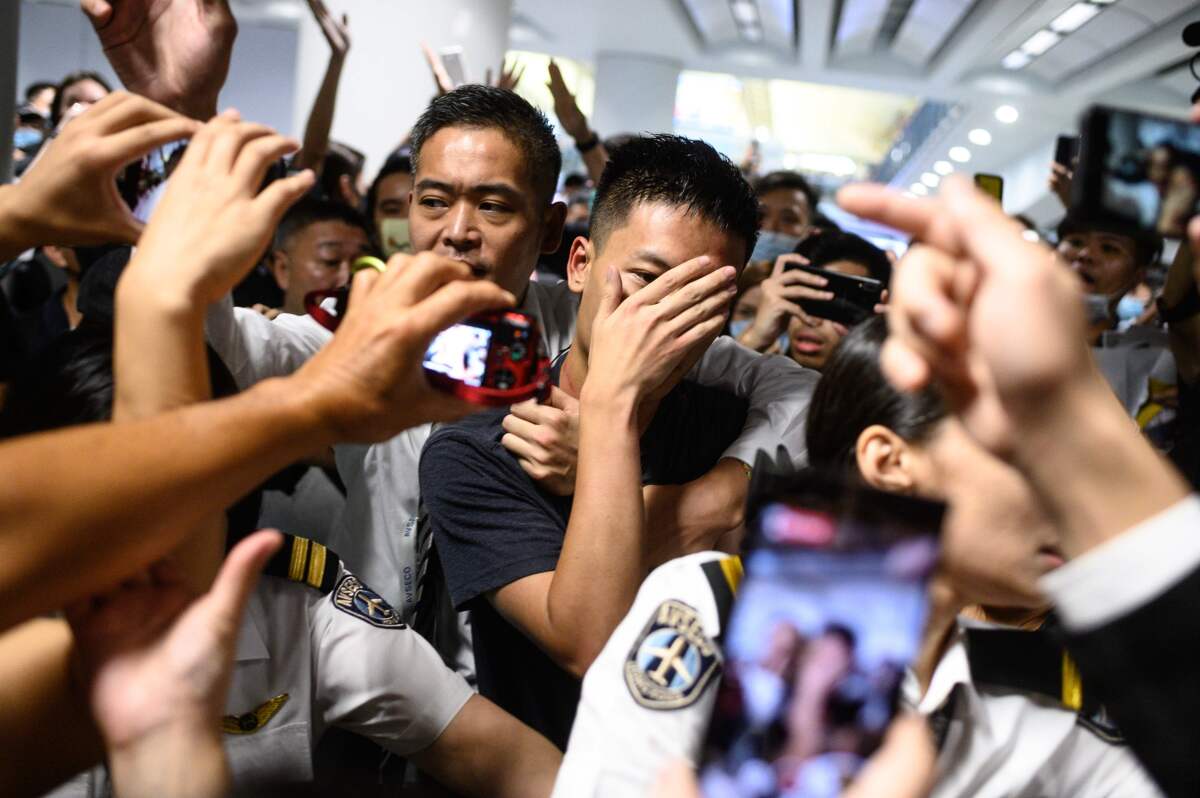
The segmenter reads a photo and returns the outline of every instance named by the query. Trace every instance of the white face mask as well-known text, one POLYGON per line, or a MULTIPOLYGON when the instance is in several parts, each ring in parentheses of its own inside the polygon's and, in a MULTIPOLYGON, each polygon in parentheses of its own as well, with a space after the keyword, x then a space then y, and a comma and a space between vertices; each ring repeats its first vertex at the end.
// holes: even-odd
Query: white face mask
POLYGON ((409 220, 402 218, 385 218, 380 222, 379 229, 380 240, 385 258, 397 253, 412 253, 409 224, 409 220))

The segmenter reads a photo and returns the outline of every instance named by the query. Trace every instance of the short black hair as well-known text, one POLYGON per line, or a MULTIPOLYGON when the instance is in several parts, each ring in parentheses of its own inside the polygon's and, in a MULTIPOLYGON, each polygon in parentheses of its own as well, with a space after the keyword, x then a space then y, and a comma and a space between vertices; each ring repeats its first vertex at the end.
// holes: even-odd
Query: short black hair
POLYGON ((477 84, 467 84, 434 99, 418 119, 411 133, 413 172, 419 169, 421 151, 426 142, 439 131, 447 127, 498 128, 524 154, 529 178, 540 200, 547 204, 552 201, 562 164, 561 154, 550 123, 542 112, 514 92, 477 84))
POLYGON ((820 197, 819 193, 812 186, 801 174, 790 170, 777 170, 760 177, 755 187, 759 197, 778 189, 785 189, 802 192, 808 201, 811 210, 815 215, 820 197))
POLYGON ((668 134, 637 136, 613 150, 596 189, 592 212, 591 237, 597 247, 602 247, 608 235, 626 222, 632 210, 638 203, 660 203, 685 209, 744 241, 747 260, 754 248, 758 233, 758 203, 756 195, 736 165, 705 142, 668 134))
POLYGON ((880 353, 888 334, 886 318, 876 316, 856 326, 838 343, 825 365, 809 406, 806 422, 806 442, 810 466, 857 476, 856 447, 859 436, 864 429, 877 424, 890 429, 906 441, 919 442, 924 441, 946 414, 945 404, 932 386, 915 393, 900 392, 885 378, 880 365, 880 353))
POLYGON ((563 179, 563 188, 575 188, 585 186, 587 182, 587 176, 581 173, 575 172, 569 174, 563 179))
POLYGON ((346 144, 331 141, 325 154, 317 189, 320 195, 325 198, 344 202, 340 189, 340 181, 343 176, 350 177, 352 184, 356 184, 361 173, 366 159, 365 154, 346 144))
POLYGON ((88 80, 94 81, 103 87, 107 93, 112 91, 110 84, 100 75, 94 71, 82 70, 69 73, 56 87, 56 95, 51 107, 51 127, 56 129, 67 109, 61 108, 66 89, 78 83, 88 80))
POLYGON ((1068 236, 1078 233, 1099 232, 1126 237, 1134 242, 1136 268, 1147 268, 1157 263, 1162 256, 1164 244, 1163 237, 1155 231, 1143 227, 1133 222, 1116 219, 1100 219, 1086 218, 1069 212, 1060 223, 1057 229, 1057 239, 1059 243, 1068 236))
POLYGON ((320 199, 305 198, 288 210, 276 230, 274 241, 274 249, 285 249, 292 237, 312 224, 329 221, 337 221, 362 229, 370 237, 370 229, 363 214, 339 201, 320 199))
POLYGON ((25 89, 24 96, 26 102, 31 102, 37 94, 47 89, 57 90, 56 84, 46 81, 38 81, 28 85, 25 89))
POLYGON ((399 173, 407 174, 412 172, 412 161, 410 156, 392 153, 388 158, 378 172, 368 190, 366 197, 366 219, 373 224, 376 209, 378 202, 378 195, 382 183, 386 178, 399 173))
POLYGON ((884 251, 868 241, 854 234, 836 230, 824 230, 806 238, 796 247, 796 253, 806 257, 812 266, 822 268, 838 261, 849 261, 863 266, 868 272, 868 276, 886 285, 890 283, 892 268, 891 263, 884 251))

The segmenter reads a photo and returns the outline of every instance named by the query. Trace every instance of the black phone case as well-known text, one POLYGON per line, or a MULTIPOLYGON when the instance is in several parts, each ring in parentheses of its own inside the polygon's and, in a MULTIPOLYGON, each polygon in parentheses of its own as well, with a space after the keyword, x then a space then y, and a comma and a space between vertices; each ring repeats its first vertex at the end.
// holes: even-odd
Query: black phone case
POLYGON ((838 273, 803 264, 788 265, 787 270, 797 269, 826 278, 828 283, 824 290, 833 291, 833 300, 800 299, 798 303, 806 313, 821 318, 828 319, 849 326, 857 325, 874 315, 874 307, 881 302, 884 286, 877 280, 838 273))

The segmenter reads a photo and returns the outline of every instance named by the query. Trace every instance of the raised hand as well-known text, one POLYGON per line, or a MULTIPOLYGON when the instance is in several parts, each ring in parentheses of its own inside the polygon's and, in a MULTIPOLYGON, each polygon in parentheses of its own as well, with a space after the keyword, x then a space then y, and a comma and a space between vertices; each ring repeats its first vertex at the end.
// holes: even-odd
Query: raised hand
POLYGON ((505 433, 501 440, 502 445, 517 458, 518 463, 529 476, 555 495, 573 495, 577 470, 579 437, 579 402, 556 386, 552 386, 548 402, 544 405, 531 400, 513 405, 502 423, 505 433))
POLYGON ((421 47, 435 84, 436 96, 440 96, 453 90, 456 86, 446 70, 439 56, 426 42, 422 42, 421 47))
POLYGON ((502 90, 513 91, 520 81, 526 67, 519 66, 515 61, 510 67, 506 67, 502 62, 498 70, 498 76, 494 84, 492 80, 492 71, 489 67, 485 73, 485 84, 502 90))
POLYGON ((212 748, 203 742, 215 743, 219 755, 219 720, 223 711, 242 613, 264 563, 283 541, 276 531, 251 534, 231 551, 208 593, 193 601, 165 564, 152 569, 143 580, 126 583, 108 595, 65 608, 74 635, 83 688, 109 754, 115 786, 121 795, 175 794, 180 795, 221 794, 218 790, 227 777, 222 758, 210 764, 221 769, 213 774, 191 757, 212 748), (184 792, 159 792, 177 780, 189 785, 184 792))
POLYGON ((308 0, 308 4, 315 20, 318 24, 330 46, 333 57, 343 61, 351 46, 348 27, 349 26, 348 15, 342 14, 340 21, 330 12, 322 0, 308 0))
POLYGON ((126 88, 195 119, 206 120, 216 112, 218 96, 227 76, 237 26, 226 0, 81 0, 81 7, 97 32, 106 57, 126 88))
POLYGON ((833 298, 833 292, 822 290, 827 284, 827 279, 798 269, 787 270, 788 264, 807 264, 808 260, 799 254, 785 253, 777 258, 770 277, 761 284, 762 297, 752 324, 739 338, 739 342, 757 351, 766 351, 786 330, 791 317, 804 317, 804 312, 797 303, 800 299, 829 300, 833 298))
POLYGON ((298 148, 298 143, 261 125, 241 122, 235 113, 228 112, 213 119, 196 134, 173 175, 143 234, 127 276, 145 271, 167 289, 183 291, 182 298, 200 310, 232 289, 247 273, 265 249, 285 211, 311 187, 314 178, 310 171, 275 181, 260 191, 267 170, 276 159, 298 148))
POLYGON ((6 210, 14 215, 13 236, 3 236, 8 249, 16 244, 21 249, 42 244, 79 245, 114 243, 136 243, 143 227, 122 200, 116 186, 116 177, 125 166, 168 142, 189 137, 201 127, 198 123, 144 98, 119 91, 108 95, 66 126, 61 134, 49 144, 19 184, 5 189, 6 210))
POLYGON ((578 105, 574 96, 567 87, 557 64, 552 59, 548 66, 550 80, 547 85, 553 97, 555 113, 563 129, 576 141, 585 141, 591 134, 587 120, 578 105))

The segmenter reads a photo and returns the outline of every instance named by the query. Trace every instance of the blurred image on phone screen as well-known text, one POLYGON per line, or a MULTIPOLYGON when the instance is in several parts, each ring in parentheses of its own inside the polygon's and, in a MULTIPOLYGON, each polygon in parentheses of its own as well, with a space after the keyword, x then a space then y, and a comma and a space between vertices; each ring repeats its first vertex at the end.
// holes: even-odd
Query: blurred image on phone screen
POLYGON ((942 505, 847 485, 830 492, 827 488, 767 502, 756 515, 751 548, 745 560, 745 578, 734 606, 725 643, 725 667, 705 747, 700 783, 705 798, 745 798, 838 796, 877 747, 894 715, 905 669, 918 650, 926 615, 926 584, 936 562, 942 505))

